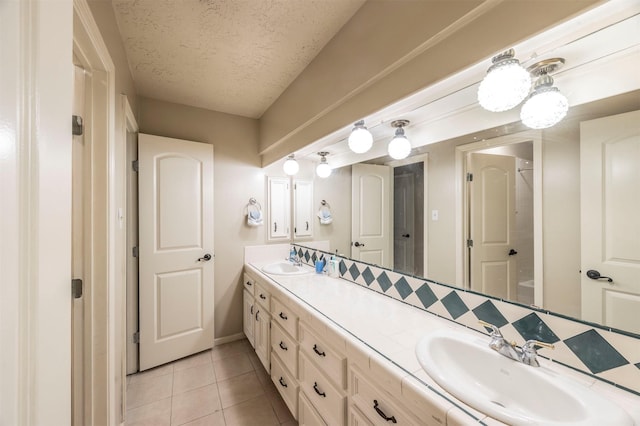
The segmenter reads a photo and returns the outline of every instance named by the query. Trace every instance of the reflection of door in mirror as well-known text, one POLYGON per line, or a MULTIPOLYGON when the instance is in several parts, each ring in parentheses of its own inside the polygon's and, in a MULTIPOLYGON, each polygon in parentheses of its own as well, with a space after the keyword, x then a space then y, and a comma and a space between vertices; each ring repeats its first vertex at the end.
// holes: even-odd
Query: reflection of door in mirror
POLYGON ((638 314, 640 307, 640 213, 640 110, 581 123, 581 217, 582 319, 633 332, 640 333, 640 320, 638 314), (587 276, 588 271, 597 271, 600 275, 592 273, 587 276))
POLYGON ((366 164, 353 164, 352 169, 352 226, 351 257, 357 260, 386 267, 391 267, 391 234, 390 230, 391 212, 391 203, 389 197, 390 192, 391 168, 387 166, 366 164))
POLYGON ((408 274, 420 276, 424 275, 423 271, 424 247, 423 241, 424 231, 424 161, 416 163, 394 167, 394 189, 393 193, 394 203, 394 209, 393 213, 394 223, 393 237, 394 245, 393 255, 394 259, 393 264, 394 270, 408 274))

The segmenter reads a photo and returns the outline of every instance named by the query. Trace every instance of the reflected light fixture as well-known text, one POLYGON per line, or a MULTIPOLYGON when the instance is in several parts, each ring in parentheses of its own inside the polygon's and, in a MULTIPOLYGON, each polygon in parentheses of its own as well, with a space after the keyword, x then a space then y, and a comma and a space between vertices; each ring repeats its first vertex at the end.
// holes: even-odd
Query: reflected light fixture
POLYGON ((299 166, 298 162, 294 159, 294 154, 292 154, 288 156, 283 165, 283 169, 284 173, 290 176, 295 175, 299 170, 299 166))
POLYGON ((553 86, 554 82, 552 77, 549 74, 560 68, 565 62, 563 58, 551 58, 536 63, 527 68, 533 76, 538 77, 534 85, 533 91, 529 96, 522 107, 520 117, 523 123, 528 127, 535 129, 542 129, 550 127, 556 124, 566 116, 568 109, 568 100, 557 88, 553 86))
POLYGON ((408 120, 396 120, 391 122, 391 126, 396 128, 395 136, 393 137, 388 146, 388 152, 391 157, 397 160, 404 159, 410 154, 411 150, 411 145, 409 141, 406 137, 404 133, 404 126, 408 125, 411 122, 408 120))
POLYGON ((351 133, 348 138, 348 145, 351 150, 355 153, 364 153, 368 151, 372 146, 373 142, 373 137, 369 130, 364 125, 364 120, 360 120, 355 123, 351 133))
POLYGON ((332 171, 332 170, 327 161, 326 156, 330 153, 322 151, 324 152, 320 152, 316 153, 322 158, 320 158, 320 162, 316 168, 316 174, 321 178, 326 178, 331 175, 332 171))
POLYGON ((493 65, 490 66, 485 77, 480 84, 478 91, 478 100, 481 106, 487 110, 494 112, 499 112, 508 110, 516 106, 525 99, 531 88, 531 77, 528 71, 521 66, 518 60, 514 58, 516 52, 512 49, 510 49, 492 58, 493 65))

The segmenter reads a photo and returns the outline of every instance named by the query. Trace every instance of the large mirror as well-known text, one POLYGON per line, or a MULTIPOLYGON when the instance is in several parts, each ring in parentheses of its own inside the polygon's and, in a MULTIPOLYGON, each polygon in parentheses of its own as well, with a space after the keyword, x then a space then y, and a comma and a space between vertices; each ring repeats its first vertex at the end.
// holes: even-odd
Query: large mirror
POLYGON ((334 209, 350 217, 337 216, 332 227, 316 237, 330 240, 332 249, 349 257, 517 302, 640 333, 640 321, 632 313, 640 304, 640 225, 636 218, 640 197, 640 135, 620 136, 630 151, 618 155, 618 165, 612 168, 629 174, 624 195, 617 194, 615 209, 602 204, 602 200, 611 196, 586 185, 599 166, 584 150, 585 136, 595 126, 604 126, 615 140, 617 130, 633 128, 616 121, 592 121, 640 110, 640 36, 637 31, 638 15, 550 49, 551 54, 565 57, 569 69, 554 76, 558 87, 571 99, 579 99, 562 122, 545 130, 529 130, 519 121, 518 110, 503 114, 498 118, 474 105, 478 78, 451 93, 423 102, 410 99, 367 121, 376 141, 371 153, 362 162, 345 148, 348 129, 319 141, 335 169, 328 179, 315 178, 318 197, 330 199, 334 209), (600 210, 618 223, 613 237, 600 236, 596 244, 613 244, 630 268, 632 288, 586 277, 587 267, 608 276, 608 266, 596 265, 585 258, 591 240, 585 215, 600 210), (405 130, 414 148, 409 158, 396 162, 386 155, 386 145, 393 134, 390 121, 401 118, 411 120, 405 130), (390 184, 371 199, 361 197, 362 175, 384 176, 390 184), (365 221, 386 220, 386 224, 371 228, 388 230, 381 250, 374 240, 366 238, 365 221), (504 196, 504 186, 486 170, 510 173, 511 192, 504 196), (491 251, 499 250, 504 258, 491 260, 491 251), (600 294, 595 300, 587 300, 593 292, 600 294), (594 75, 600 86, 594 87, 594 75))

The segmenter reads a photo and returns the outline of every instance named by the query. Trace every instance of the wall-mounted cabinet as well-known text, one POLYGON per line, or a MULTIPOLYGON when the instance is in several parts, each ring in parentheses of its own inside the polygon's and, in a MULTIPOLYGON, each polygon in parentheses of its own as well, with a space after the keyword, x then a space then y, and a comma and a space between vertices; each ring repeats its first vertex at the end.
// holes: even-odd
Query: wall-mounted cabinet
POLYGON ((293 194, 294 200, 294 209, 293 213, 294 217, 294 239, 308 238, 313 236, 313 181, 294 180, 294 190, 293 194))
POLYGON ((267 177, 268 205, 268 241, 283 241, 293 239, 307 239, 313 237, 313 181, 299 180, 292 180, 282 177, 267 177))

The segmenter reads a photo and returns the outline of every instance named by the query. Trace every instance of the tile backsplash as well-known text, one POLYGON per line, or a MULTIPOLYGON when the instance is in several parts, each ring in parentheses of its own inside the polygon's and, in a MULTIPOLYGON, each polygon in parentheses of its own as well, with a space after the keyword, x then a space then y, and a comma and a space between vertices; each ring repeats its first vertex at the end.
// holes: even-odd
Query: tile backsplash
MULTIPOLYGON (((519 344, 531 339, 553 344, 555 349, 539 349, 539 355, 634 393, 640 395, 640 336, 630 333, 614 331, 601 326, 569 318, 542 310, 532 308, 424 279, 402 274, 383 268, 340 257, 339 270, 341 278, 351 282, 462 325, 487 334, 487 330, 479 324, 478 319, 497 325, 506 339, 515 341, 519 344)), ((295 244, 300 260, 311 265, 331 253, 295 244)))

